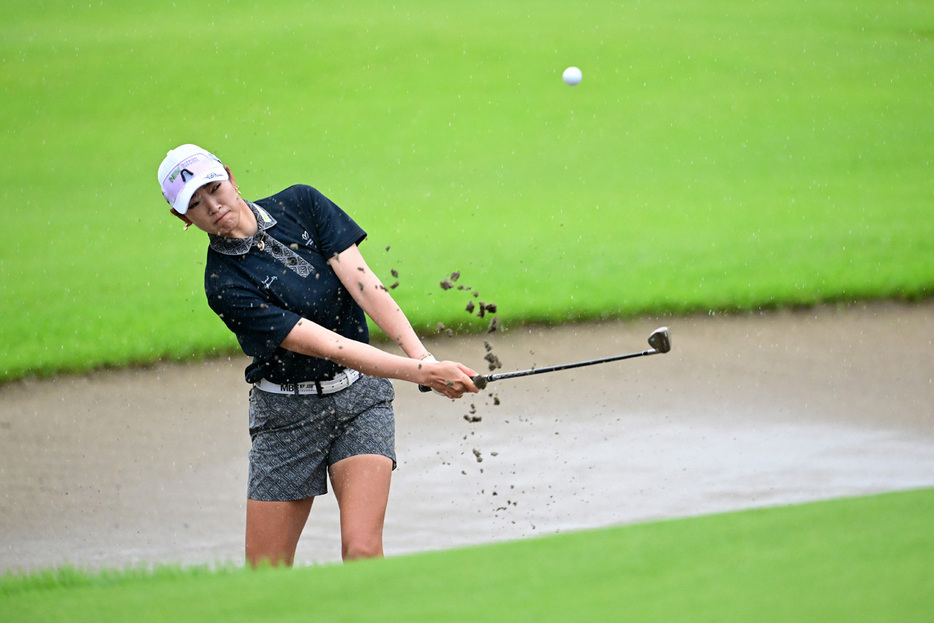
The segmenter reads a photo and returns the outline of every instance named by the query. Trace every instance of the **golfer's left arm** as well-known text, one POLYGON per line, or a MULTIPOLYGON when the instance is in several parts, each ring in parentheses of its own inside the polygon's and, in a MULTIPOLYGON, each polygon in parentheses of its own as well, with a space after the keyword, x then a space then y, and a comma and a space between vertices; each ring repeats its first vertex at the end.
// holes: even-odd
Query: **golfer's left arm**
POLYGON ((346 250, 330 259, 329 263, 347 290, 364 311, 386 335, 390 337, 410 358, 421 359, 429 354, 412 327, 404 313, 394 300, 380 280, 368 267, 357 245, 353 245, 346 250))

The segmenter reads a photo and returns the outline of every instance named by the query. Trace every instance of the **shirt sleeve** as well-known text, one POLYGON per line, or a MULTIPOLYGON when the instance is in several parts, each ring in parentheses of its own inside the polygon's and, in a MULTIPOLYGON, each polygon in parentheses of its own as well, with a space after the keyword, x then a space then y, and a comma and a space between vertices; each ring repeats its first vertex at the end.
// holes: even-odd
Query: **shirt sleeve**
POLYGON ((306 222, 314 229, 316 238, 320 245, 320 250, 326 259, 344 251, 355 244, 360 244, 366 237, 366 232, 342 209, 316 189, 310 186, 302 187, 306 197, 302 203, 306 222))
POLYGON ((230 286, 208 292, 208 302, 210 307, 236 336, 245 355, 266 359, 271 357, 301 318, 299 314, 280 307, 269 305, 258 292, 242 286, 230 286))

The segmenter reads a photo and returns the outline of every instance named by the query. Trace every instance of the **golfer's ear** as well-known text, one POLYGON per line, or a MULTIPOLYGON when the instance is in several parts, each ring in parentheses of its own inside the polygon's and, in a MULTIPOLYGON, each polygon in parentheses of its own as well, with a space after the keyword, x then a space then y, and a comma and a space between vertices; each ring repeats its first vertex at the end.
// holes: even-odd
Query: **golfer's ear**
POLYGON ((186 215, 183 215, 177 212, 174 208, 170 208, 170 212, 181 220, 187 225, 191 225, 193 223, 187 217, 186 215))

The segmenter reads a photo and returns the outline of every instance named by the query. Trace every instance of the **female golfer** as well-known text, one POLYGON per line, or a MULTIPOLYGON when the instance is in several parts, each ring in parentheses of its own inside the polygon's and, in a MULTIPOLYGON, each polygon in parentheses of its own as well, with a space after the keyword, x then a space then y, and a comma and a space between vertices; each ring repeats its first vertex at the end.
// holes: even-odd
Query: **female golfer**
POLYGON ((420 341, 403 312, 365 262, 358 247, 367 234, 346 213, 311 186, 297 185, 255 203, 242 199, 231 170, 205 149, 188 144, 169 151, 158 170, 159 183, 173 214, 208 234, 209 244, 205 274, 205 289, 209 305, 236 336, 245 354, 253 357, 244 374, 251 387, 249 404, 250 450, 245 548, 248 564, 290 565, 315 496, 326 494, 328 475, 339 506, 343 560, 381 556, 383 526, 395 457, 392 378, 422 384, 452 399, 478 390, 469 378, 477 372, 457 362, 435 360, 420 341), (365 313, 405 352, 404 358, 371 346, 365 313))

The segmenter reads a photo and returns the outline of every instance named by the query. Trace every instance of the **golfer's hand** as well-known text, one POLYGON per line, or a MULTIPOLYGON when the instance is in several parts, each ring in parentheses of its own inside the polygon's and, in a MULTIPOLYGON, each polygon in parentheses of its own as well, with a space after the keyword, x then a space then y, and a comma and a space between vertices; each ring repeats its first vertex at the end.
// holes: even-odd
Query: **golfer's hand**
POLYGON ((426 379, 419 385, 429 388, 436 393, 452 399, 459 399, 466 393, 479 393, 478 389, 470 378, 477 374, 474 370, 457 362, 449 361, 436 362, 427 362, 423 364, 423 370, 426 374, 426 379))

